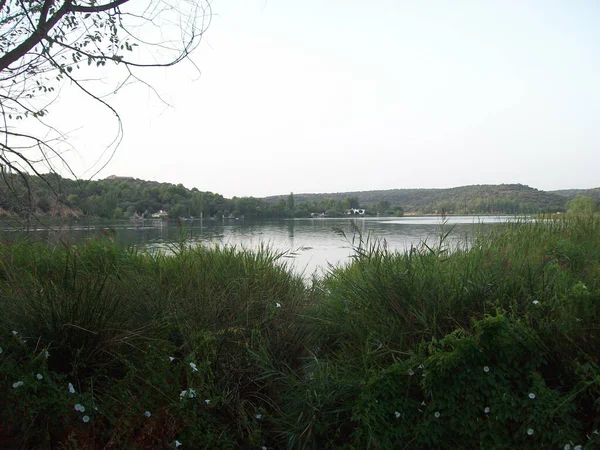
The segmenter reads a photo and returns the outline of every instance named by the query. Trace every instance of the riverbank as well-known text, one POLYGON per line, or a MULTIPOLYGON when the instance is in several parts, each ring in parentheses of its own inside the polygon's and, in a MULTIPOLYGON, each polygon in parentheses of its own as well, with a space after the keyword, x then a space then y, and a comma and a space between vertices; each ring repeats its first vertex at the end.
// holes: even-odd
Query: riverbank
POLYGON ((0 443, 23 448, 72 445, 78 448, 172 448, 280 448, 562 448, 566 445, 600 446, 598 433, 600 286, 600 220, 585 216, 542 222, 515 222, 496 228, 464 249, 450 248, 442 233, 440 239, 401 253, 389 251, 384 242, 357 237, 352 265, 332 269, 328 275, 309 284, 291 271, 279 254, 266 248, 253 251, 224 247, 213 248, 174 246, 172 256, 142 253, 101 239, 74 246, 17 243, 0 248, 0 392, 0 443))

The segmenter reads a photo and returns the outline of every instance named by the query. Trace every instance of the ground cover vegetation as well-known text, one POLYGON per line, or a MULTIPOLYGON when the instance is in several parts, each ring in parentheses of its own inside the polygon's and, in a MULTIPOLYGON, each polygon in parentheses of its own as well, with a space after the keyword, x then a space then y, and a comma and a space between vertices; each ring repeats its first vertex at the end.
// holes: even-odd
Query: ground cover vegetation
POLYGON ((438 214, 530 214, 567 211, 575 199, 585 198, 593 210, 597 209, 599 200, 595 195, 595 190, 546 192, 520 185, 498 185, 470 186, 448 189, 423 189, 314 194, 292 194, 268 198, 240 197, 226 198, 217 193, 189 189, 180 184, 161 183, 126 177, 111 176, 104 180, 86 181, 67 179, 55 174, 46 174, 42 177, 25 175, 21 176, 5 174, 6 183, 0 183, 0 214, 24 217, 32 214, 38 216, 48 215, 78 217, 85 216, 109 219, 129 219, 133 217, 147 217, 164 210, 172 220, 181 217, 226 218, 231 217, 248 219, 310 217, 325 215, 329 217, 346 216, 349 209, 365 209, 365 215, 400 216, 405 213, 438 214))
POLYGON ((600 217, 588 214, 572 214, 559 219, 509 223, 463 246, 448 247, 448 228, 441 228, 439 241, 427 242, 404 253, 389 252, 382 240, 345 233, 355 252, 350 265, 331 269, 322 279, 304 281, 285 266, 283 255, 266 247, 254 253, 240 248, 174 246, 172 256, 142 253, 102 239, 75 246, 14 243, 0 246, 0 441, 5 447, 28 448, 387 448, 599 448, 600 379, 600 217))

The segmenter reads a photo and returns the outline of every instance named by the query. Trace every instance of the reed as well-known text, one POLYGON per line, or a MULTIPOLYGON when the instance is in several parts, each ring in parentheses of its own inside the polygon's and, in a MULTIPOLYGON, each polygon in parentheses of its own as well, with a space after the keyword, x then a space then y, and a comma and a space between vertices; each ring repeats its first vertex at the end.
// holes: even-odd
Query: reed
POLYGON ((327 275, 308 284, 285 264, 285 254, 264 246, 256 252, 234 247, 188 247, 183 238, 170 255, 141 253, 103 238, 78 245, 45 245, 20 242, 0 246, 0 418, 0 441, 10 447, 169 448, 179 443, 195 448, 559 448, 569 445, 599 446, 600 350, 600 221, 596 215, 514 221, 466 242, 451 241, 448 227, 441 228, 438 242, 425 242, 402 253, 390 251, 383 241, 357 233, 348 239, 356 253, 349 266, 332 268, 327 275))

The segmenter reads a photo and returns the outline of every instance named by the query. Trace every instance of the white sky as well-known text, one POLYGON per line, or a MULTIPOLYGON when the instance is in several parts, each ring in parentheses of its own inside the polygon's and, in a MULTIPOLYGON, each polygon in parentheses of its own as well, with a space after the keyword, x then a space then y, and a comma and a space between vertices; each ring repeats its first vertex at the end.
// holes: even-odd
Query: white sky
MULTIPOLYGON (((110 101, 122 115, 126 135, 113 160, 96 178, 114 174, 174 183, 231 196, 263 196, 275 194, 409 188, 448 187, 472 184, 523 183, 543 190, 600 187, 600 3, 593 1, 510 1, 276 0, 214 0, 213 21, 193 59, 201 71, 201 75, 189 64, 150 73, 146 78, 171 106, 166 108, 142 83, 128 88, 110 101)), ((92 108, 66 90, 56 108, 79 116, 71 125, 73 142, 79 153, 67 156, 78 174, 91 165, 114 132, 114 124, 106 114, 97 120, 92 108)))

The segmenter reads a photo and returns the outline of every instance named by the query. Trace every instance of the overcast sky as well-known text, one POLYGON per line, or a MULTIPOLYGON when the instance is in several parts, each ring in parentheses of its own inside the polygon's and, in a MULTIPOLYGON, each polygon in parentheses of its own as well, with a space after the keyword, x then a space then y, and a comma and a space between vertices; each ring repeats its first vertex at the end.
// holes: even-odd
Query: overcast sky
MULTIPOLYGON (((263 196, 276 194, 410 188, 451 187, 472 184, 523 183, 542 190, 600 187, 600 4, 596 1, 511 1, 275 0, 214 0, 212 22, 193 58, 202 74, 187 64, 150 74, 150 82, 170 106, 165 106, 143 85, 132 86, 111 100, 123 117, 125 137, 111 163, 95 178, 103 178, 112 174, 176 183, 229 196, 263 196)), ((92 127, 88 126, 72 133, 79 154, 68 156, 77 172, 92 165, 108 131, 92 127)), ((72 101, 66 92, 61 100, 62 107, 72 101)))

